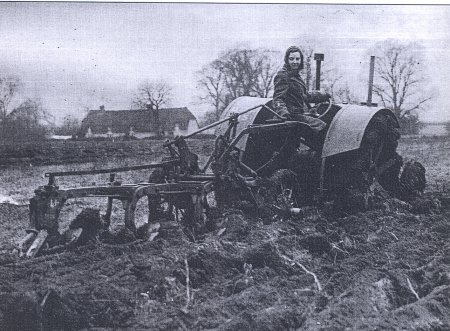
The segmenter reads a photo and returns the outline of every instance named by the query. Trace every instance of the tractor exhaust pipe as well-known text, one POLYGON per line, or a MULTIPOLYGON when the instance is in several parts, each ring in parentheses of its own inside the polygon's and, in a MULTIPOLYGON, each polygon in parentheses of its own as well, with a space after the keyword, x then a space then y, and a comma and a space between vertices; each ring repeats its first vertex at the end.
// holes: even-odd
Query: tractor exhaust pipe
POLYGON ((372 96, 373 88, 374 72, 375 60, 375 56, 371 56, 370 61, 370 67, 369 76, 368 89, 367 106, 371 107, 372 105, 372 96))
POLYGON ((324 54, 319 53, 315 53, 314 55, 314 59, 316 62, 316 84, 315 89, 318 91, 320 91, 320 79, 321 65, 321 61, 325 60, 324 59, 324 54))

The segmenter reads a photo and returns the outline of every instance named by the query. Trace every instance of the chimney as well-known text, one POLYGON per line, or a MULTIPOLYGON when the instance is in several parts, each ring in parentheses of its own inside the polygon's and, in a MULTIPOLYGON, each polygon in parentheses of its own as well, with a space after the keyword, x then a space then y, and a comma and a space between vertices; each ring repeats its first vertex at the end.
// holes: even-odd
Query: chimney
POLYGON ((152 103, 148 102, 147 104, 146 102, 146 109, 149 110, 153 110, 153 107, 152 103))
POLYGON ((100 107, 100 111, 105 111, 105 109, 104 105, 101 105, 100 107))

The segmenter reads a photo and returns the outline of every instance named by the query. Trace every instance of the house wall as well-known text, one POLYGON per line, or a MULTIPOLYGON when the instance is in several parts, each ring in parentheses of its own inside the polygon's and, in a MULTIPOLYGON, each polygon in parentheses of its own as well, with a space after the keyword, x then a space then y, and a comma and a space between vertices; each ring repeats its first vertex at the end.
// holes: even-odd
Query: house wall
POLYGON ((67 140, 72 138, 72 136, 58 135, 51 135, 50 139, 51 137, 51 139, 60 140, 67 140))
POLYGON ((94 133, 90 135, 86 135, 86 138, 112 138, 125 136, 125 134, 123 133, 112 133, 98 134, 94 133))
POLYGON ((153 137, 156 136, 156 133, 152 132, 136 132, 134 135, 136 138, 141 139, 149 137, 153 137))
MULTIPOLYGON (((174 127, 173 131, 164 131, 164 136, 172 136, 187 135, 198 130, 198 125, 196 120, 190 120, 186 130, 181 130, 178 124, 174 127)), ((109 138, 125 136, 125 133, 117 133, 113 132, 103 133, 102 134, 98 133, 92 133, 92 130, 89 129, 85 136, 87 138, 91 138, 102 137, 104 138, 111 137, 109 138)), ((156 136, 156 132, 133 132, 133 136, 139 139, 156 136)))
POLYGON ((188 130, 187 128, 188 134, 189 134, 198 130, 199 129, 198 124, 196 120, 190 120, 188 126, 188 130))
POLYGON ((173 132, 174 136, 187 135, 192 133, 198 130, 198 125, 196 120, 190 120, 189 122, 186 130, 182 130, 180 129, 178 123, 177 126, 176 124, 173 132))

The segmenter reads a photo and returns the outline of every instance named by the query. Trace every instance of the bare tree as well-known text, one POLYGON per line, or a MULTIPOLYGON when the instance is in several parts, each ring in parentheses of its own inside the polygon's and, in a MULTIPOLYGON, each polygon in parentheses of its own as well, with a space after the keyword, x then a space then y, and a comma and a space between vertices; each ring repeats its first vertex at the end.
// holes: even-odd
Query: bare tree
POLYGON ((155 109, 160 109, 162 105, 167 105, 171 101, 173 88, 166 83, 162 81, 153 82, 145 81, 138 86, 138 90, 132 102, 133 106, 137 107, 141 109, 146 108, 148 105, 155 109))
POLYGON ((266 98, 270 96, 273 92, 273 80, 279 68, 279 59, 280 55, 279 52, 268 50, 262 50, 261 53, 261 58, 259 62, 260 70, 258 78, 258 82, 255 87, 258 96, 266 98))
POLYGON ((159 113, 161 106, 166 105, 171 101, 172 95, 172 87, 166 83, 162 81, 153 82, 145 81, 138 86, 138 90, 132 102, 132 107, 136 107, 140 109, 148 109, 153 111, 157 136, 161 136, 159 113))
POLYGON ((219 68, 219 64, 217 60, 204 67, 197 74, 199 77, 197 87, 202 90, 203 94, 199 96, 201 102, 212 105, 214 108, 213 116, 208 116, 208 122, 213 122, 219 119, 220 115, 223 110, 225 106, 225 85, 222 72, 219 68))
POLYGON ((211 112, 206 112, 203 116, 199 123, 200 127, 203 127, 208 125, 217 121, 218 119, 215 112, 213 112, 209 111, 211 112))
POLYGON ((331 95, 333 101, 339 103, 358 103, 357 99, 350 89, 347 81, 344 80, 344 75, 340 73, 338 69, 334 67, 328 69, 325 64, 321 73, 321 83, 323 83, 324 90, 331 95))
POLYGON ((19 78, 15 77, 0 77, 0 117, 1 133, 3 138, 5 134, 5 128, 6 124, 5 123, 9 110, 11 103, 11 101, 15 98, 19 91, 21 87, 21 82, 19 78))
POLYGON ((21 87, 21 83, 19 78, 15 77, 0 77, 0 112, 2 119, 5 118, 9 110, 10 103, 17 94, 21 87))
POLYGON ((324 66, 321 71, 321 75, 320 79, 321 83, 321 86, 323 86, 326 92, 330 93, 333 99, 334 99, 335 94, 340 82, 342 81, 343 77, 343 75, 335 68, 325 68, 325 66, 324 66))
POLYGON ((222 72, 226 88, 232 99, 242 96, 256 95, 256 86, 260 69, 260 58, 257 57, 256 51, 245 49, 233 49, 226 52, 218 61, 219 70, 222 72))
POLYGON ((14 141, 42 139, 44 138, 47 131, 46 127, 52 121, 52 116, 43 108, 42 103, 39 99, 32 99, 28 98, 6 116, 7 125, 8 123, 6 130, 8 139, 14 141))
POLYGON ((308 92, 311 88, 311 84, 313 84, 312 67, 312 63, 314 51, 313 47, 309 45, 305 45, 307 46, 301 46, 300 48, 303 54, 304 58, 305 81, 305 82, 308 92))
POLYGON ((75 136, 78 132, 81 127, 81 122, 79 119, 72 115, 68 115, 63 118, 63 123, 59 126, 54 128, 54 133, 60 135, 66 135, 75 136))
POLYGON ((377 55, 375 68, 376 78, 373 91, 380 98, 383 105, 393 110, 399 119, 411 117, 417 117, 416 111, 422 108, 433 96, 425 92, 425 86, 426 78, 424 74, 424 68, 418 48, 417 44, 403 44, 397 41, 389 40, 377 45, 375 54, 377 55))
POLYGON ((215 117, 218 118, 223 110, 232 100, 241 96, 248 96, 269 97, 273 89, 273 79, 278 69, 276 60, 280 55, 276 52, 263 49, 230 49, 222 54, 219 58, 213 61, 202 69, 198 74, 199 75, 198 86, 202 92, 200 96, 201 101, 214 106, 215 117))
POLYGON ((332 96, 333 100, 338 103, 344 103, 357 104, 359 103, 357 98, 348 85, 348 83, 344 83, 343 85, 341 84, 338 86, 334 88, 332 96))

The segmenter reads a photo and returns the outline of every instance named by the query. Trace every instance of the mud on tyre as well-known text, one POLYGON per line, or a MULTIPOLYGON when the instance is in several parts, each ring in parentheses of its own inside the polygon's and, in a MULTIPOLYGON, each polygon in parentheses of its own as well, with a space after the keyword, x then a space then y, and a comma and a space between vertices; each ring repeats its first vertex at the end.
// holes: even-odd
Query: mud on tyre
POLYGON ((329 190, 336 205, 339 209, 351 212, 367 209, 371 204, 375 198, 375 194, 391 194, 396 195, 399 186, 399 175, 403 162, 401 156, 396 152, 400 136, 397 123, 393 116, 385 113, 378 113, 371 120, 366 128, 359 150, 344 153, 333 158, 328 166, 328 173, 327 178, 329 182, 329 190), (373 185, 376 183, 380 185, 373 185))

